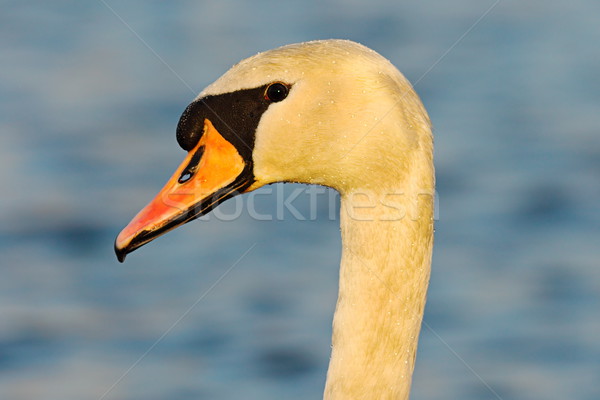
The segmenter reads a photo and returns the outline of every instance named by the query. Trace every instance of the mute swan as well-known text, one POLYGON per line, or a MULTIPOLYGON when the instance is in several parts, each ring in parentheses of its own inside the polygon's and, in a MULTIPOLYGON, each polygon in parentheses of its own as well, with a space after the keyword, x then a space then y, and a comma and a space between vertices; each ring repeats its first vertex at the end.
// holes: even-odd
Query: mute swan
POLYGON ((325 399, 408 399, 429 278, 433 238, 433 206, 434 174, 430 122, 424 107, 409 83, 391 63, 375 52, 357 43, 343 40, 323 40, 290 45, 261 53, 240 62, 202 92, 184 111, 177 128, 177 142, 189 154, 156 198, 137 214, 118 236, 115 243, 116 255, 121 263, 127 254, 166 232, 207 213, 219 203, 233 196, 276 182, 296 182, 329 186, 339 191, 341 198, 340 222, 343 247, 340 270, 339 293, 333 324, 332 351, 324 394, 325 399))

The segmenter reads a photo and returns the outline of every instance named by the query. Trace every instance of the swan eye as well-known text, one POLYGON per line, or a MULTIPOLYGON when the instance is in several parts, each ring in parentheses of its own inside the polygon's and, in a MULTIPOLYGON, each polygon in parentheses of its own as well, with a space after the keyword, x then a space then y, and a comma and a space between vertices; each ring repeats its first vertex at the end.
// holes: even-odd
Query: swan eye
POLYGON ((270 101, 275 102, 279 102, 285 99, 289 92, 289 87, 283 83, 277 82, 268 86, 265 93, 265 98, 270 101))

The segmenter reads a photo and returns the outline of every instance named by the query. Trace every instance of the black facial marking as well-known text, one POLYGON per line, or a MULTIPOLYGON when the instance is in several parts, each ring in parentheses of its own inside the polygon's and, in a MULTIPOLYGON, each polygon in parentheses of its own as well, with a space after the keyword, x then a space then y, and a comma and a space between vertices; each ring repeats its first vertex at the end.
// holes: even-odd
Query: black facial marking
POLYGON ((188 181, 195 174, 196 170, 204 152, 205 147, 201 145, 193 155, 189 163, 182 172, 178 181, 180 184, 188 181))
MULTIPOLYGON (((267 93, 268 89, 276 85, 283 86, 286 96, 290 86, 278 82, 250 89, 245 89, 217 95, 210 95, 191 103, 182 114, 177 129, 177 141, 184 150, 189 151, 195 147, 203 133, 204 120, 209 119, 220 134, 235 147, 247 163, 251 162, 256 130, 260 119, 271 103, 283 100, 285 96, 279 100, 269 99, 267 93)), ((277 99, 281 97, 284 90, 277 86, 274 95, 277 99)))

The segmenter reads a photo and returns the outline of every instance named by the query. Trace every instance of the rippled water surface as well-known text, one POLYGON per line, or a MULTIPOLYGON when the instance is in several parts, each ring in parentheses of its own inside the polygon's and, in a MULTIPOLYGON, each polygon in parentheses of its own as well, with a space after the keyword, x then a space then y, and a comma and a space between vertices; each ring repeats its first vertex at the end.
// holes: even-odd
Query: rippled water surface
POLYGON ((352 1, 298 2, 293 5, 266 1, 177 2, 105 1, 2 2, 0 17, 0 334, 0 399, 316 399, 321 397, 329 355, 331 319, 335 303, 340 246, 335 193, 297 185, 269 187, 254 198, 256 211, 277 217, 270 221, 253 219, 246 210, 236 219, 238 203, 224 204, 216 216, 184 226, 130 256, 125 264, 118 264, 111 249, 116 233, 157 192, 183 156, 173 137, 179 115, 194 95, 241 58, 282 44, 335 36, 360 41, 388 57, 415 85, 435 124, 439 208, 432 278, 413 386, 414 399, 600 399, 600 271, 598 266, 600 226, 600 51, 600 3, 593 1, 352 1), (293 204, 304 221, 287 208, 277 218, 278 199, 298 194, 293 204))

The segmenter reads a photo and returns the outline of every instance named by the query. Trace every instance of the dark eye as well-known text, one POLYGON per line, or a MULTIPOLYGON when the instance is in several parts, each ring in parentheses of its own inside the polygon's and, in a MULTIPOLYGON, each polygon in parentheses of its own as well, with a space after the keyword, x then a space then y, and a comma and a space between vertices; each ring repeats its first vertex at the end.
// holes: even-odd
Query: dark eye
POLYGON ((270 101, 275 102, 279 102, 285 99, 289 92, 289 87, 282 83, 277 82, 268 86, 265 93, 265 98, 270 101))

